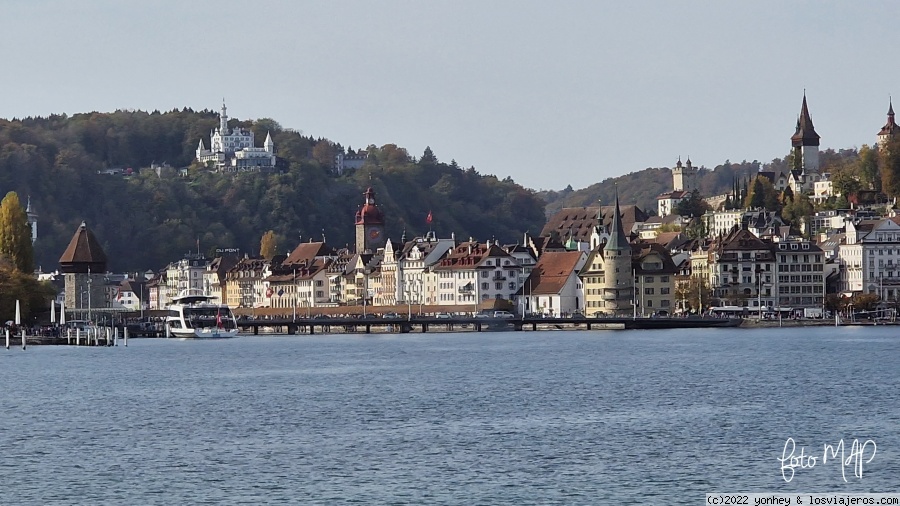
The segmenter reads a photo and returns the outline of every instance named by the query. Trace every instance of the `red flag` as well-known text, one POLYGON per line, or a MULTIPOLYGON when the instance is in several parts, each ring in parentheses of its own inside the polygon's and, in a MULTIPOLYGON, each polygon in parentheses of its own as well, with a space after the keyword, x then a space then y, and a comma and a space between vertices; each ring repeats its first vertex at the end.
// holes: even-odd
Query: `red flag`
POLYGON ((426 222, 427 224, 431 224, 433 220, 432 212, 429 209, 429 212, 426 218, 426 222))
POLYGON ((217 309, 216 322, 218 328, 223 328, 222 320, 220 311, 221 310, 217 309))

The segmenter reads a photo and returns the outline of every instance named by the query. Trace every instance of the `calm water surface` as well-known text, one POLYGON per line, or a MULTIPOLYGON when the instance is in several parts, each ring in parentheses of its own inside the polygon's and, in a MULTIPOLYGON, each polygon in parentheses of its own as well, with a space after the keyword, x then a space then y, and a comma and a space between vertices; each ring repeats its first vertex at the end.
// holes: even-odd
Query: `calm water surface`
POLYGON ((706 492, 900 491, 900 332, 895 328, 879 328, 438 334, 391 336, 295 336, 247 337, 224 341, 130 340, 128 348, 31 347, 26 351, 0 349, 0 368, 5 384, 0 397, 0 504, 701 504, 706 492), (784 482, 779 461, 788 436, 820 458, 824 443, 850 445, 854 438, 875 440, 878 452, 860 479, 834 461, 797 471, 791 483, 784 482))

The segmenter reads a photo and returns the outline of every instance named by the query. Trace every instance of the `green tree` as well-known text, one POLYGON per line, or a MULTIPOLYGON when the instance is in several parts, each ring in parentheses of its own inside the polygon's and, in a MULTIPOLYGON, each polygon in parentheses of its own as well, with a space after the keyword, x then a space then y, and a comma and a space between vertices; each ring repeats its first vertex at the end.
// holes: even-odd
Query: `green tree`
POLYGON ((687 227, 685 231, 688 238, 693 239, 700 239, 706 237, 707 233, 707 229, 706 224, 704 219, 700 218, 694 218, 687 227))
POLYGON ((866 188, 881 192, 882 184, 878 166, 878 150, 871 148, 867 145, 863 145, 860 149, 858 154, 859 158, 859 174, 861 181, 866 188))
POLYGON ((272 230, 268 230, 262 237, 260 243, 260 255, 267 260, 271 260, 276 255, 277 247, 277 240, 275 232, 272 230))
POLYGON ((792 225, 799 227, 810 216, 813 214, 813 206, 807 195, 800 195, 782 209, 782 218, 792 225))
POLYGON ((883 145, 879 151, 879 171, 881 176, 882 190, 888 197, 896 197, 900 196, 900 137, 891 140, 883 145))
POLYGON ((16 192, 9 192, 0 203, 0 255, 9 259, 20 272, 31 274, 34 270, 34 263, 31 227, 27 220, 26 210, 22 207, 16 192))
POLYGON ((682 280, 676 284, 675 292, 677 307, 686 309, 688 311, 694 313, 702 312, 703 307, 708 307, 712 305, 712 292, 707 280, 699 277, 694 276, 687 280, 682 280), (700 303, 702 298, 702 307, 700 303))
POLYGON ((863 186, 858 177, 849 167, 832 174, 832 187, 834 192, 839 194, 848 198, 857 193, 861 190, 863 186))
POLYGON ((875 309, 880 299, 879 295, 872 293, 862 293, 854 296, 851 303, 856 311, 871 311, 875 309))
POLYGON ((794 200, 794 195, 793 191, 790 186, 786 186, 782 193, 780 197, 780 201, 783 206, 794 200))
POLYGON ((698 217, 703 215, 709 210, 709 206, 701 195, 698 189, 696 189, 691 192, 690 196, 686 199, 681 200, 675 209, 675 213, 681 216, 698 217))
POLYGON ((780 207, 779 196, 777 191, 769 180, 763 177, 757 176, 753 180, 749 187, 749 190, 744 201, 745 207, 753 209, 762 208, 772 211, 777 211, 780 207))
POLYGON ((19 271, 13 263, 6 259, 0 259, 0 320, 7 321, 14 319, 16 301, 20 301, 20 309, 23 323, 34 323, 35 314, 49 307, 50 301, 56 293, 56 289, 48 282, 38 282, 31 271, 27 273, 19 271))

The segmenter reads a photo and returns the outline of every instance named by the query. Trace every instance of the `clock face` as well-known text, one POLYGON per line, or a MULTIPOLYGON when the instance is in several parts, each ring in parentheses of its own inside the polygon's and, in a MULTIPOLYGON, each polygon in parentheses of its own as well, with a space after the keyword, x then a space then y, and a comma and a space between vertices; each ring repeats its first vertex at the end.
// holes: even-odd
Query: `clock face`
POLYGON ((376 240, 380 238, 381 233, 380 229, 376 228, 370 228, 368 231, 368 235, 369 239, 374 240, 376 240))

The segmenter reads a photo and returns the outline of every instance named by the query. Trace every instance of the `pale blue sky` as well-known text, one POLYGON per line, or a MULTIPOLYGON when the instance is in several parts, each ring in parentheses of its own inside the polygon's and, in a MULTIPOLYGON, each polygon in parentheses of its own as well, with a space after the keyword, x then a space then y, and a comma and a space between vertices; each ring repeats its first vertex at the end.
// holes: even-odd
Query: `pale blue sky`
POLYGON ((3 0, 0 4, 0 37, 4 58, 0 89, 0 117, 130 109, 218 108, 224 95, 233 118, 273 117, 286 127, 355 147, 396 143, 418 156, 428 144, 439 158, 517 181, 535 189, 577 188, 649 166, 671 166, 679 155, 711 168, 727 159, 767 161, 787 154, 804 88, 823 149, 869 145, 884 122, 890 93, 899 96, 900 2, 766 1, 454 1, 237 1, 3 0))

